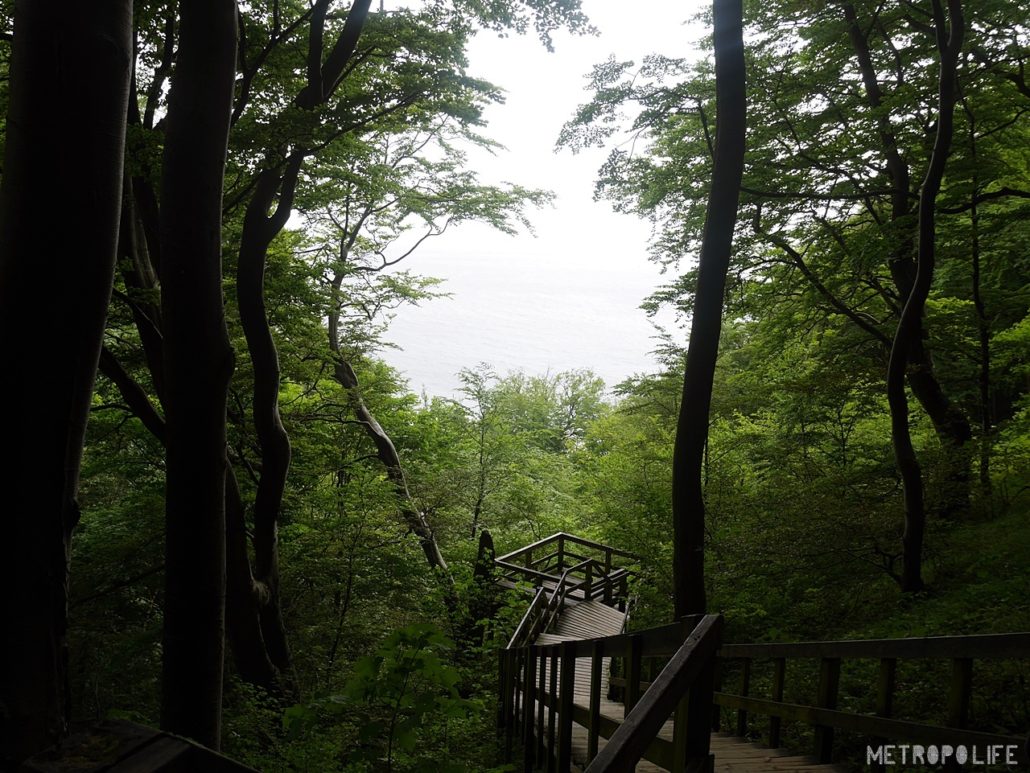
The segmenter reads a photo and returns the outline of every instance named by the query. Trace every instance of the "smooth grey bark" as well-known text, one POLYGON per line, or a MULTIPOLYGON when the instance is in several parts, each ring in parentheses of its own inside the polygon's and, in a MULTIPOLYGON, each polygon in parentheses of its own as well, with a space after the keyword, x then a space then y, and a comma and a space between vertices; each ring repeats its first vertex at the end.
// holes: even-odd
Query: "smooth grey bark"
POLYGON ((6 413, 0 441, 6 461, 0 467, 0 584, 0 769, 13 771, 21 760, 58 740, 66 730, 69 712, 66 633, 70 539, 79 514, 76 500, 82 448, 113 278, 121 196, 126 116, 132 55, 132 3, 122 0, 89 5, 67 0, 44 3, 21 0, 16 4, 0 215, 0 399, 6 413), (69 116, 77 117, 69 130, 69 116))

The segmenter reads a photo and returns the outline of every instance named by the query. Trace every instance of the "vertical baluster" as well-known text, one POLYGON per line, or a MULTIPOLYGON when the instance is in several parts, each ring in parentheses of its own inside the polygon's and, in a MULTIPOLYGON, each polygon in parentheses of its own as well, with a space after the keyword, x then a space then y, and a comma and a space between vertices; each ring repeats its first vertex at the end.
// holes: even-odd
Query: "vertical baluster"
POLYGON ((547 767, 548 773, 554 773, 556 760, 556 711, 558 704, 557 698, 558 686, 558 645, 551 645, 549 684, 549 691, 550 695, 549 704, 548 729, 548 754, 547 767))
POLYGON ((643 642, 640 635, 632 635, 629 640, 628 653, 626 660, 626 677, 625 706, 624 715, 628 715, 636 704, 639 699, 641 691, 642 647, 643 642))
MULTIPOLYGON (((882 658, 879 664, 877 686, 876 711, 877 716, 888 718, 893 716, 893 702, 896 680, 896 670, 897 660, 893 658, 882 658)), ((883 763, 873 761, 871 768, 875 771, 881 772, 887 769, 883 763)), ((877 745, 877 740, 881 743, 887 739, 873 739, 873 745, 877 745)))
POLYGON ((499 731, 505 726, 507 714, 506 680, 507 650, 500 650, 498 654, 498 705, 497 726, 499 731))
MULTIPOLYGON (((720 659, 716 659, 714 670, 713 691, 718 692, 722 692, 722 683, 724 667, 724 662, 720 659)), ((721 724, 721 708, 714 704, 711 719, 711 728, 712 732, 719 732, 721 724)))
POLYGON ((533 770, 535 760, 536 742, 534 736, 534 714, 539 696, 536 696, 536 665, 539 654, 539 648, 535 645, 529 647, 527 659, 524 706, 524 770, 529 771, 533 770))
POLYGON ((521 682, 522 656, 522 647, 515 651, 513 659, 514 664, 513 673, 513 691, 512 714, 512 722, 516 732, 519 732, 521 719, 521 694, 522 686, 521 682))
MULTIPOLYGON (((743 660, 740 682, 739 695, 746 697, 749 695, 751 668, 751 660, 748 658, 743 660)), ((736 727, 736 735, 743 737, 747 735, 747 719, 748 715, 746 709, 738 709, 736 727)))
POLYGON ((948 708, 948 721, 949 727, 960 729, 966 728, 971 695, 972 669, 972 660, 968 658, 954 658, 952 665, 952 675, 949 689, 948 708))
POLYGON ((542 762, 546 755, 546 741, 544 733, 545 723, 545 714, 547 703, 546 689, 547 663, 546 655, 542 654, 539 662, 538 709, 536 720, 536 730, 537 756, 538 762, 542 762))
POLYGON ((571 764, 572 718, 575 685, 576 641, 566 641, 561 644, 561 667, 559 696, 560 700, 559 715, 559 731, 558 772, 565 773, 570 769, 571 764))
MULTIPOLYGON (((841 660, 837 658, 822 658, 820 666, 820 674, 816 705, 822 708, 835 709, 837 704, 841 660)), ((819 763, 826 764, 832 762, 832 753, 834 732, 832 727, 817 725, 815 729, 815 755, 819 763)))
POLYGON ((597 755, 600 726, 601 684, 603 675, 604 644, 602 640, 595 640, 592 646, 591 663, 591 676, 589 706, 588 742, 587 761, 591 761, 597 755))
MULTIPOLYGON (((774 669, 772 687, 772 700, 778 702, 783 701, 786 661, 783 657, 774 659, 774 669)), ((775 749, 781 745, 781 718, 778 716, 770 716, 770 723, 769 746, 775 749)))
MULTIPOLYGON (((713 652, 689 688, 687 693, 679 702, 675 711, 673 729, 673 758, 672 773, 681 773, 685 771, 707 772, 714 771, 714 758, 710 753, 712 715, 718 712, 713 700, 716 675, 716 658, 713 652)), ((682 630, 684 641, 695 626, 696 620, 683 620, 682 630)), ((717 622, 716 636, 721 636, 721 625, 717 622)))
POLYGON ((515 651, 506 651, 505 656, 504 687, 505 725, 504 729, 505 737, 504 745, 505 749, 505 761, 511 761, 513 745, 514 721, 514 699, 515 651))
POLYGON ((584 599, 587 601, 591 600, 592 596, 592 564, 587 564, 585 568, 585 582, 583 589, 584 599))

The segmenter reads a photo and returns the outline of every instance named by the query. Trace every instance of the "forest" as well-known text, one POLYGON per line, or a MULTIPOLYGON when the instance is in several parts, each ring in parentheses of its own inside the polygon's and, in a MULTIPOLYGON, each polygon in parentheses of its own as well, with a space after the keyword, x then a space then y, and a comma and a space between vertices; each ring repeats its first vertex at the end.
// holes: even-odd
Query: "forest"
MULTIPOLYGON (((483 112, 504 101, 503 85, 478 78, 466 54, 475 36, 526 35, 560 59, 559 35, 594 35, 588 0, 428 0, 410 5, 326 0, 1 0, 0 95, 4 149, 0 201, 0 444, 0 770, 7 771, 81 729, 118 719, 184 736, 256 771, 515 771, 496 729, 506 671, 497 664, 533 598, 532 582, 505 590, 493 581, 493 558, 562 532, 637 556, 628 587, 631 633, 697 615, 721 615, 723 643, 774 643, 1002 634, 1030 631, 1030 22, 1019 0, 721 0, 688 8, 708 30, 704 51, 597 63, 555 144, 559 154, 604 148, 595 198, 651 224, 650 258, 665 272, 640 314, 675 313, 658 346, 659 368, 610 385, 580 367, 542 374, 467 362, 455 397, 418 394, 385 359, 394 309, 442 302, 445 285, 419 268, 419 254, 441 234, 475 222, 514 235, 554 198, 532 180, 486 181, 468 160, 480 148, 502 153, 483 112)), ((976 662, 961 714, 963 730, 1025 738, 1030 730, 1030 638, 1014 656, 976 662)), ((948 660, 890 666, 896 716, 949 724, 948 660)), ((879 716, 875 662, 841 674, 831 708, 879 716)), ((866 735, 839 733, 836 763, 863 769, 866 735)), ((714 707, 752 741, 766 734, 766 717, 714 707)), ((785 720, 779 746, 805 749, 810 727, 785 720)), ((794 703, 816 690, 815 672, 787 683, 794 703)), ((721 678, 749 689, 735 666, 721 678)), ((756 667, 750 690, 771 689, 756 667)))

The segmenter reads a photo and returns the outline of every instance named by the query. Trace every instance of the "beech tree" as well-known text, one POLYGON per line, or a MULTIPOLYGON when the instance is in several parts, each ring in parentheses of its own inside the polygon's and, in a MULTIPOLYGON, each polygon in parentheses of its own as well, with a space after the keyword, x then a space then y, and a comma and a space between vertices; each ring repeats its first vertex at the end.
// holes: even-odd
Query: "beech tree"
POLYGON ((132 61, 132 4, 126 0, 99 4, 18 2, 15 8, 2 188, 0 192, 0 346, 5 356, 0 375, 0 398, 8 413, 2 437, 5 461, 0 467, 0 528, 0 575, 5 589, 0 601, 0 768, 13 771, 24 758, 56 741, 66 730, 70 710, 67 677, 67 598, 71 536, 80 516, 77 500, 82 450, 113 276, 121 194, 126 112, 132 61), (77 116, 77 127, 69 132, 68 116, 77 116))
POLYGON ((713 31, 716 89, 716 134, 711 183, 699 260, 682 394, 673 455, 673 572, 676 617, 706 612, 704 577, 705 508, 702 475, 704 451, 707 442, 711 395, 722 325, 723 297, 737 215, 745 149, 746 93, 741 0, 713 0, 713 31))
POLYGON ((217 749, 220 743, 225 596, 226 399, 233 366, 233 355, 225 325, 221 262, 222 186, 236 68, 237 8, 235 0, 182 0, 179 4, 179 36, 165 122, 159 223, 161 252, 160 268, 164 358, 166 463, 165 584, 163 652, 162 727, 217 749))
POLYGON ((918 217, 918 254, 915 276, 895 333, 887 375, 887 393, 891 411, 891 431, 896 460, 903 482, 905 502, 905 527, 903 537, 904 560, 901 589, 912 592, 923 589, 921 566, 926 516, 922 472, 910 435, 907 398, 904 387, 905 375, 911 352, 918 344, 922 327, 920 322, 931 287, 935 268, 936 236, 935 217, 937 202, 952 141, 956 100, 956 73, 964 32, 964 20, 961 0, 947 0, 947 13, 940 0, 931 0, 935 33, 940 61, 938 105, 934 146, 925 178, 919 192, 918 217))
MULTIPOLYGON (((245 340, 249 398, 243 398, 230 416, 237 430, 255 441, 229 449, 230 465, 225 489, 228 635, 237 668, 244 679, 289 699, 297 698, 279 596, 278 532, 291 455, 290 442, 280 415, 278 396, 282 381, 276 336, 264 298, 269 249, 284 228, 298 200, 345 159, 356 138, 389 120, 423 122, 426 117, 451 110, 460 120, 476 122, 480 108, 473 95, 493 88, 464 74, 463 45, 474 26, 535 28, 546 41, 547 31, 564 22, 575 29, 586 25, 576 3, 522 3, 470 13, 463 3, 440 3, 418 12, 370 13, 368 0, 355 0, 344 14, 329 0, 310 5, 291 2, 251 8, 242 14, 223 209, 229 245, 229 270, 235 269, 235 299, 245 340)), ((162 436, 168 386, 158 277, 163 248, 158 228, 163 204, 157 185, 162 168, 155 158, 168 122, 160 119, 166 82, 175 65, 181 28, 175 5, 168 2, 140 15, 136 86, 129 114, 132 143, 131 197, 123 221, 120 303, 130 312, 146 365, 145 372, 132 373, 113 351, 103 362, 105 372, 146 425, 162 436)))

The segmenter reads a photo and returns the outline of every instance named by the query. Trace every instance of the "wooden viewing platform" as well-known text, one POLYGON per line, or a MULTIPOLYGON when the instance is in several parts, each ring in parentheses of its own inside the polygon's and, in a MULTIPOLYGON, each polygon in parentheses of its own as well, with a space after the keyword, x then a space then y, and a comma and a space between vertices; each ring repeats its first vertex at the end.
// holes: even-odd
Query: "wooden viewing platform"
POLYGON ((723 644, 721 615, 691 616, 673 624, 626 634, 628 580, 639 561, 633 554, 562 532, 495 559, 497 582, 505 588, 535 589, 531 603, 500 659, 500 726, 509 760, 520 742, 524 770, 571 771, 720 771, 726 773, 758 771, 843 771, 833 764, 835 729, 854 731, 874 745, 896 743, 977 747, 1001 746, 1012 750, 1019 764, 1028 764, 1025 738, 968 730, 973 659, 1030 659, 1030 633, 884 640, 761 644, 723 644), (892 717, 898 659, 950 659, 953 676, 942 701, 949 708, 946 728, 892 717), (878 660, 876 715, 837 710, 842 658, 878 660), (818 662, 818 686, 814 706, 784 702, 785 663, 793 658, 818 662), (782 720, 806 723, 814 728, 813 756, 803 756, 779 748, 782 720), (760 660, 772 665, 772 694, 769 698, 750 695, 752 666, 760 660), (770 749, 743 740, 752 715, 766 715, 770 749), (720 687, 717 674, 732 662, 740 678, 736 693, 720 687), (720 731, 719 707, 736 712, 735 734, 720 731))

